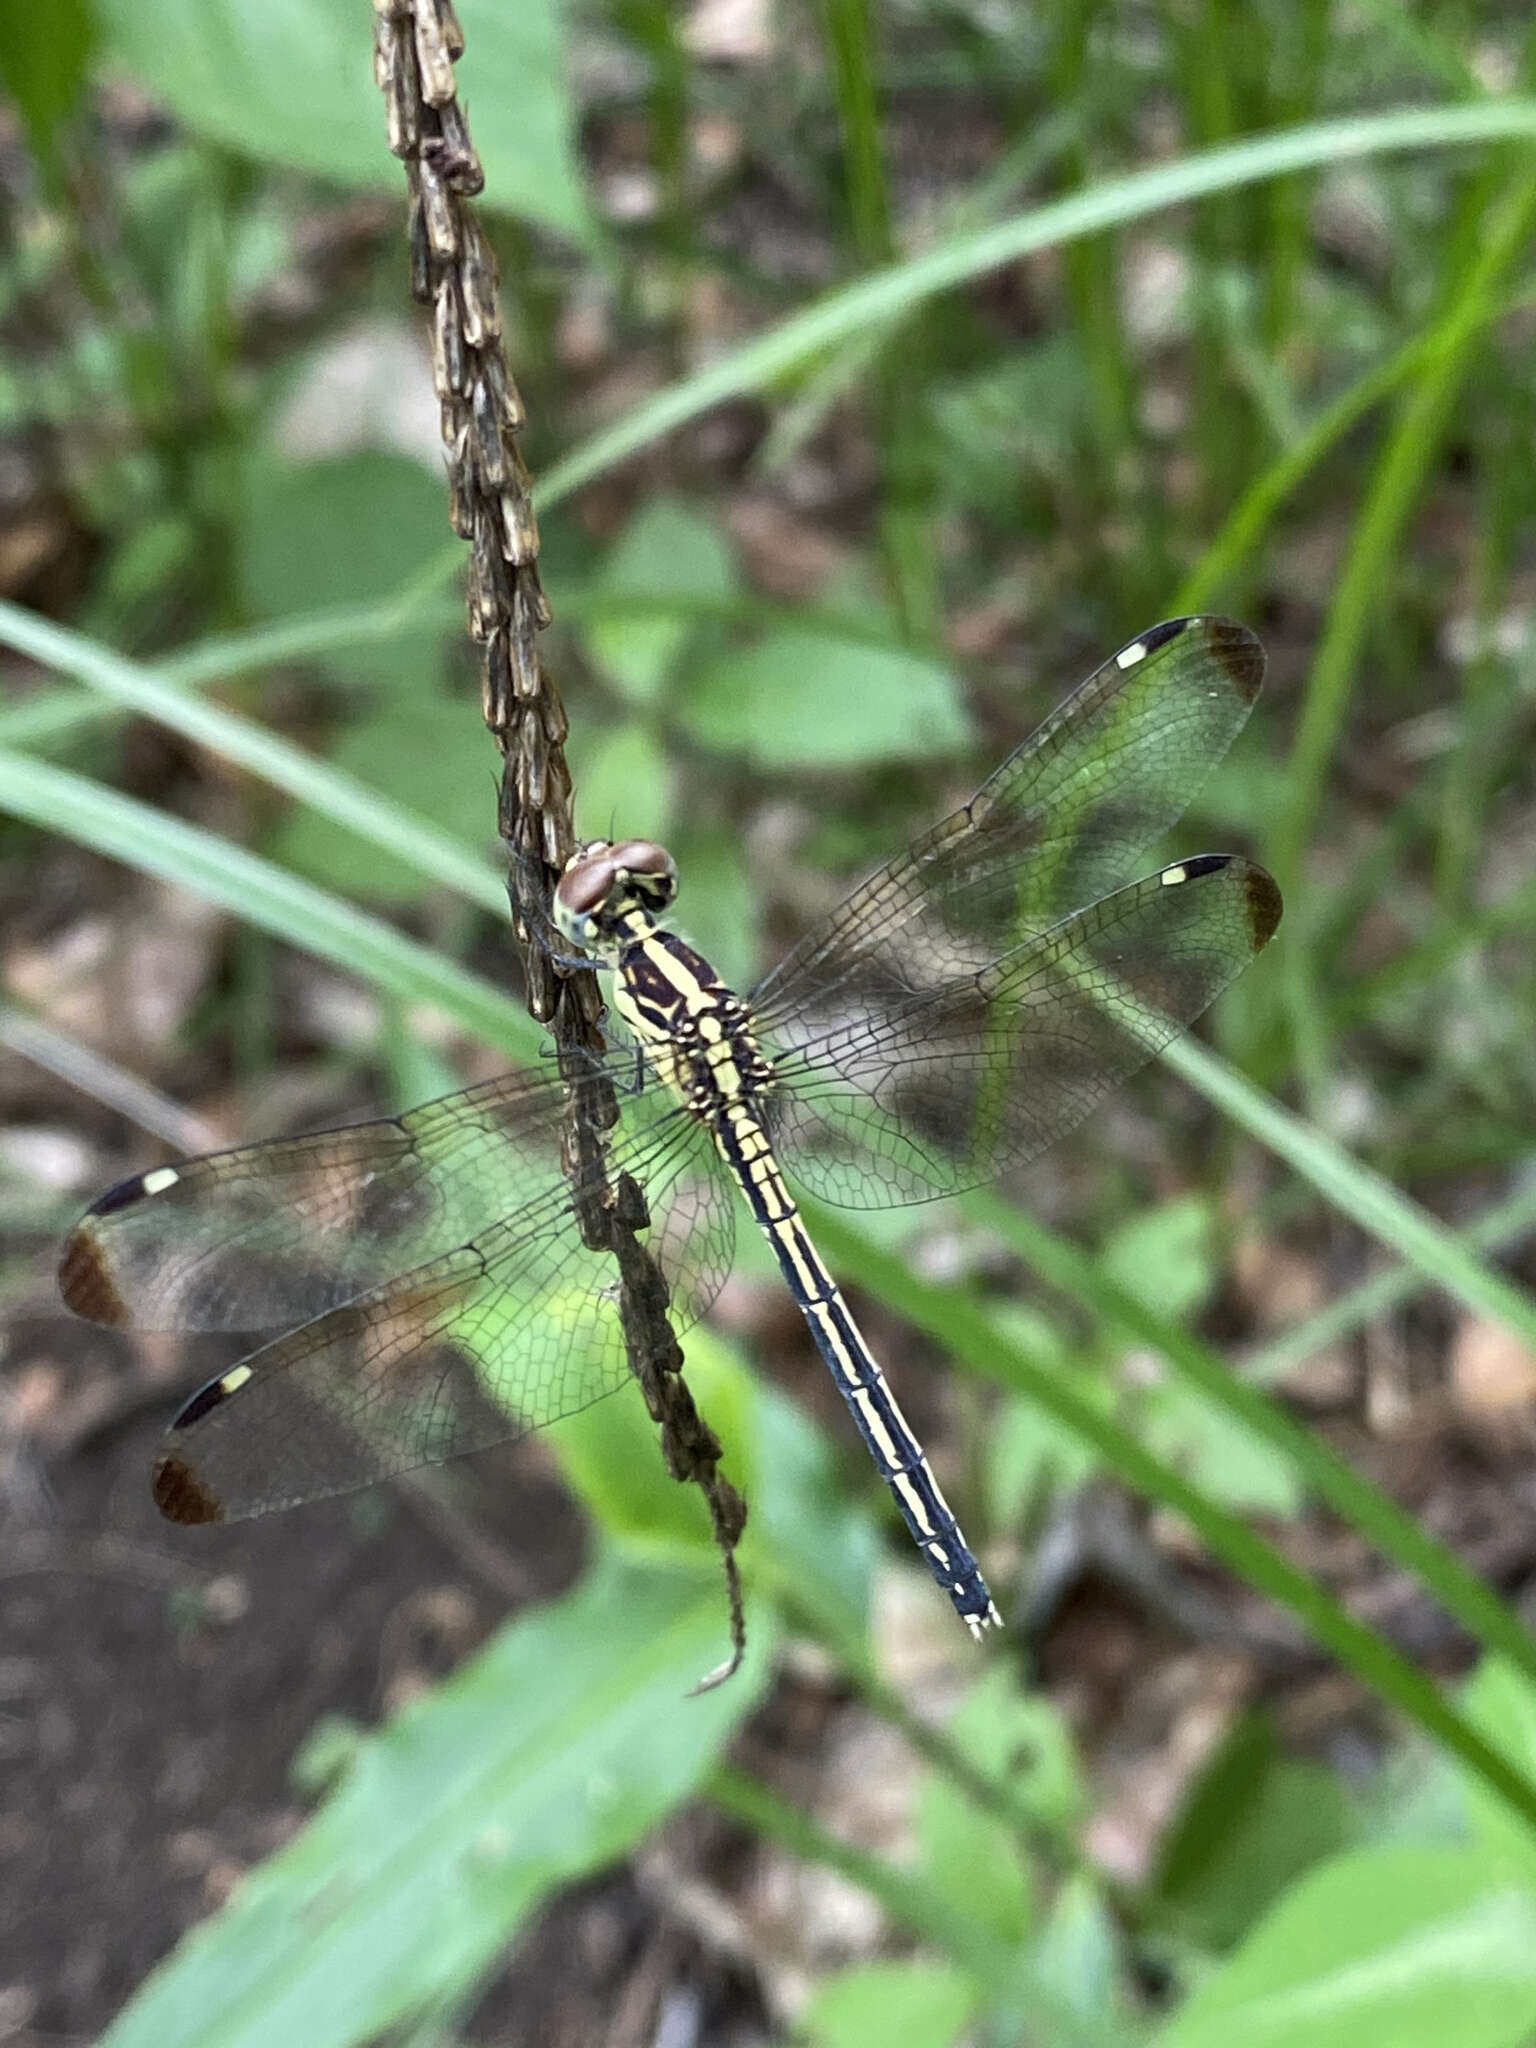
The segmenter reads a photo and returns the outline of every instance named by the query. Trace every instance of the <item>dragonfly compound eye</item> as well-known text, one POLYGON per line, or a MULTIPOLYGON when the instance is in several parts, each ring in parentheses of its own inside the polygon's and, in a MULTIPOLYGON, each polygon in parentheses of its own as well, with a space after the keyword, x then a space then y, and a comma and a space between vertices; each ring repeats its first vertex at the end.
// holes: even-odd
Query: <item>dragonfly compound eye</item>
POLYGON ((577 857, 562 876, 556 890, 556 898, 560 905, 578 915, 587 915, 597 909, 613 889, 616 879, 616 868, 611 856, 606 849, 600 853, 588 853, 577 857))
POLYGON ((574 855, 554 888, 554 920, 564 934, 578 944, 586 944, 600 913, 613 894, 618 880, 618 870, 611 847, 601 842, 584 848, 574 855))
POLYGON ((625 873, 635 895, 653 911, 671 903, 676 896, 678 884, 676 865, 668 850, 656 843, 636 839, 612 846, 608 858, 625 873))

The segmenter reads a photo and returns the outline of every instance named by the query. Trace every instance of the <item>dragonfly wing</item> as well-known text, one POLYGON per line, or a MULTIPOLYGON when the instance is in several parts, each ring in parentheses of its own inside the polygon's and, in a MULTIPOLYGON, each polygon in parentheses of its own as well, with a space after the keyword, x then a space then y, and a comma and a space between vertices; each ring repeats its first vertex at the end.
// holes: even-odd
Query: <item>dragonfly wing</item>
MULTIPOLYGON (((196 1393, 173 1422, 156 1468, 153 1490, 163 1513, 182 1522, 233 1520, 371 1484, 380 1478, 527 1433, 592 1404, 624 1384, 628 1371, 613 1255, 584 1244, 567 1186, 550 1183, 541 1194, 452 1251, 358 1294, 258 1350, 196 1393)), ((730 1267, 734 1245, 734 1208, 707 1135, 685 1112, 674 1108, 610 1141, 607 1172, 631 1174, 645 1191, 651 1219, 645 1239, 671 1287, 674 1327, 685 1328, 706 1310, 730 1267)))
POLYGON ((1139 854, 1172 825, 1247 718, 1263 677, 1263 649, 1247 628, 1221 617, 1191 617, 1159 624, 1119 651, 1055 710, 985 783, 974 798, 870 878, 769 973, 753 996, 754 1013, 767 1029, 791 1021, 798 1031, 819 1030, 948 985, 1124 882, 1139 854))
MULTIPOLYGON (((561 1179, 559 1147, 566 1120, 566 1087, 556 1074, 510 1074, 394 1118, 225 1151, 135 1176, 100 1196, 65 1240, 59 1282, 67 1306, 95 1321, 160 1330, 262 1330, 303 1323, 463 1244, 511 1206, 534 1203, 561 1179)), ((633 1060, 614 1069, 631 1081, 633 1060)))
POLYGON ((1264 870, 1233 856, 1203 855, 1166 868, 1078 912, 975 974, 797 1044, 770 1044, 779 1085, 767 1100, 765 1118, 786 1170, 815 1196, 848 1207, 898 1206, 978 1186, 1043 1151, 1195 1019, 1268 941, 1281 918, 1280 892, 1264 870))

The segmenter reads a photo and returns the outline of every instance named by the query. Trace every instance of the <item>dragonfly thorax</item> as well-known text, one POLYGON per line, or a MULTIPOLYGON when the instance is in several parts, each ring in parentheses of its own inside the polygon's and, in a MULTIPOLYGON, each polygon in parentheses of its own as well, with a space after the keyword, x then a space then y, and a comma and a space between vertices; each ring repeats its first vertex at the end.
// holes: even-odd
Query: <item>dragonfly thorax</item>
POLYGON ((677 868, 668 850, 653 842, 634 839, 622 842, 588 841, 570 858, 554 892, 554 919, 562 935, 589 952, 611 959, 621 948, 647 936, 677 894, 677 868))

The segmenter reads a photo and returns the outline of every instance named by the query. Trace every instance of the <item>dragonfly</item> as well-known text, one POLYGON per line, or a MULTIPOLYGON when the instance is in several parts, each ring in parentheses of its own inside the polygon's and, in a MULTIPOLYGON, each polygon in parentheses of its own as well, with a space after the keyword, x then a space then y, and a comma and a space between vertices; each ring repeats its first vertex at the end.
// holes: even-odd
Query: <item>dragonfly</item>
POLYGON ((94 1202, 64 1243, 59 1282, 68 1307, 99 1322, 157 1330, 267 1333, 267 1341, 195 1392, 172 1421, 152 1475, 158 1507, 179 1523, 227 1522, 327 1496, 542 1428, 613 1393, 630 1379, 613 1255, 584 1241, 577 1207, 628 1178, 644 1193, 647 1249, 667 1282, 679 1332, 706 1314, 732 1263, 738 1202, 760 1229, 926 1567, 976 1635, 1000 1619, 980 1567, 894 1394, 806 1227, 795 1190, 854 1209, 925 1202, 989 1182, 1039 1154, 1198 1017, 1276 932, 1282 899, 1269 874, 1238 855, 1198 854, 1127 882, 1140 854, 1175 821, 1246 720, 1263 678, 1260 642, 1231 619, 1175 618, 1139 635, 1103 664, 956 810, 873 874, 784 955, 744 1001, 667 922, 679 879, 667 850, 648 840, 587 842, 555 885, 553 916, 563 940, 612 976, 611 1008, 628 1032, 594 1059, 615 1084, 623 1112, 586 1165, 569 1157, 567 1084, 558 1074, 514 1073, 391 1118, 165 1164, 121 1182, 94 1202))

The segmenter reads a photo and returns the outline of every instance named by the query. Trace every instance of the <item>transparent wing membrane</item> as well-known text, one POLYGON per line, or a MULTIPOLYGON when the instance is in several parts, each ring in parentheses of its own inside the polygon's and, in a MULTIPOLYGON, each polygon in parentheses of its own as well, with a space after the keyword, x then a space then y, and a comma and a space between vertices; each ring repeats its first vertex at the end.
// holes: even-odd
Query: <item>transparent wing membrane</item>
MULTIPOLYGON (((156 1479, 156 1498, 174 1520, 231 1520, 366 1485, 391 1474, 504 1441, 579 1411, 623 1385, 628 1375, 612 1254, 583 1244, 565 1190, 547 1194, 448 1254, 362 1294, 259 1350, 192 1399, 169 1434, 156 1479)), ((707 1135, 691 1119, 669 1117, 650 1144, 615 1146, 614 1169, 642 1174, 653 1220, 648 1242, 672 1285, 674 1326, 684 1330, 708 1309, 735 1251, 732 1194, 715 1172, 707 1135)))
POLYGON ((765 1106, 765 1121, 789 1177, 826 1201, 855 1208, 894 1206, 973 1188, 1036 1155, 1080 1122, 1109 1093, 1201 1014, 1267 941, 1280 917, 1279 895, 1268 875, 1243 860, 1205 855, 1154 874, 1070 917, 984 969, 937 990, 909 995, 781 1054, 775 1062, 781 1085, 765 1106))
POLYGON ((66 1301, 83 1313, 148 1329, 249 1331, 284 1327, 339 1306, 363 1291, 464 1243, 511 1204, 533 1203, 556 1184, 566 1090, 556 1075, 510 1075, 390 1119, 229 1150, 136 1177, 100 1198, 70 1238, 60 1276, 66 1301))
POLYGON ((1129 879, 1137 857, 1174 822, 1245 722, 1262 680, 1263 652, 1251 632, 1227 619, 1193 618, 1169 622, 1147 632, 1105 663, 996 770, 973 799, 868 879, 771 971, 753 995, 754 1014, 776 1037, 796 1043, 886 1003, 941 989, 1129 879))
MULTIPOLYGON (((294 1328, 194 1395, 172 1427, 156 1493, 176 1520, 232 1519, 340 1491, 538 1428, 613 1391, 627 1375, 612 1255, 583 1244, 561 1158, 565 1096, 559 1079, 509 1077, 391 1120, 220 1154, 122 1184, 82 1220, 66 1245, 60 1279, 69 1305, 104 1320, 161 1328, 294 1328)), ((671 1289, 675 1326, 686 1329, 708 1309, 734 1257, 734 1203, 706 1131, 658 1087, 625 1098, 621 1124, 606 1142, 607 1180, 628 1172, 645 1192, 651 1221, 646 1240, 671 1289)))

